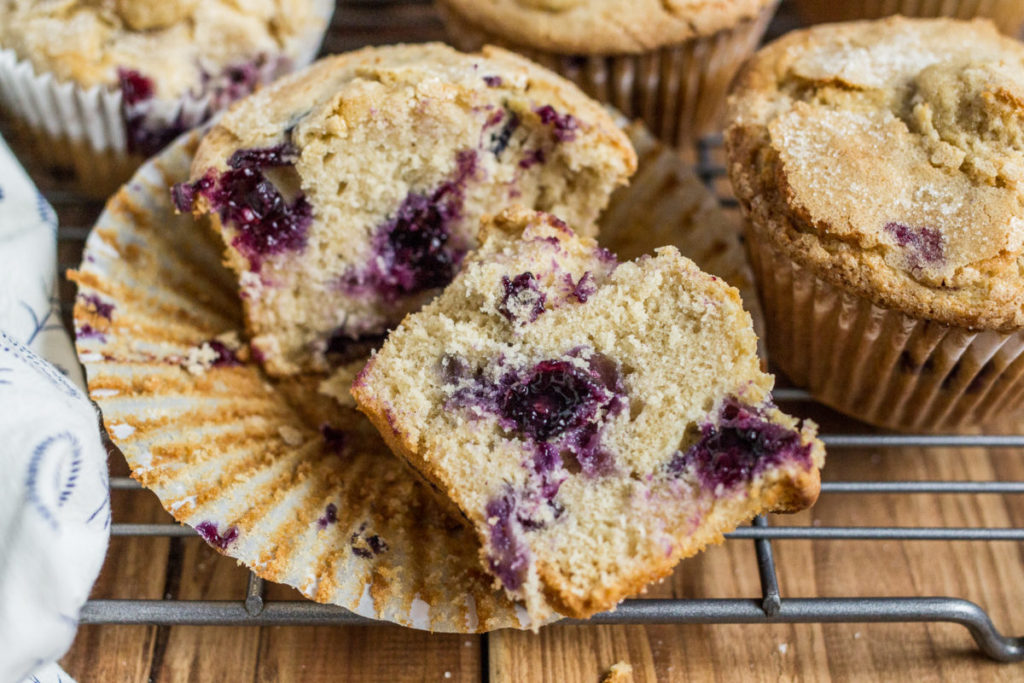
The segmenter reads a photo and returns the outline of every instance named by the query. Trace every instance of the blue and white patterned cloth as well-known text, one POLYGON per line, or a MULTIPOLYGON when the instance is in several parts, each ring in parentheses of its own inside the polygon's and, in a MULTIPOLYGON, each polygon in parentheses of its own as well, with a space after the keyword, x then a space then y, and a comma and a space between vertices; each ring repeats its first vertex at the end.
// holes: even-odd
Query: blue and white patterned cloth
POLYGON ((109 539, 110 515, 106 454, 99 435, 97 413, 83 392, 82 376, 69 339, 60 322, 56 275, 57 222, 53 212, 0 138, 0 683, 24 680, 45 683, 73 680, 53 662, 64 654, 74 638, 79 614, 100 569, 109 539))

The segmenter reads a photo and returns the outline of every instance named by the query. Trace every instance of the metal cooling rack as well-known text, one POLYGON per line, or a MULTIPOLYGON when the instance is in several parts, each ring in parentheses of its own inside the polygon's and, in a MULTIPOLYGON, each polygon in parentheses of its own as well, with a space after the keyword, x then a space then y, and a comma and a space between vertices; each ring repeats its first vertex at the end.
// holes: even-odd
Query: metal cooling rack
MULTIPOLYGON (((1024 528, 878 527, 819 527, 769 526, 767 519, 759 516, 753 523, 726 536, 731 542, 753 539, 762 594, 744 599, 637 599, 624 601, 615 612, 597 615, 586 621, 570 620, 564 623, 613 624, 794 624, 798 623, 945 622, 965 626, 981 650, 994 660, 1024 662, 1024 638, 1005 637, 996 629, 986 611, 973 602, 953 597, 908 596, 904 597, 784 598, 780 592, 772 546, 774 540, 945 541, 1024 541, 1024 528)), ((266 600, 264 581, 250 573, 243 600, 173 600, 105 599, 88 601, 81 613, 82 624, 216 625, 374 625, 383 623, 360 617, 342 608, 305 601, 266 600)), ((372 42, 439 38, 440 27, 426 3, 389 0, 349 0, 346 28, 337 23, 327 38, 328 51, 336 52, 372 42), (376 10, 403 5, 394 22, 381 21, 376 10)), ((914 435, 825 433, 821 436, 830 451, 858 448, 894 451, 903 448, 1006 448, 1024 451, 1024 435, 914 435)), ((1003 495, 1024 494, 1024 482, 928 481, 843 481, 822 483, 822 495, 935 494, 1003 495)), ((45 192, 66 225, 59 229, 59 258, 61 269, 77 266, 89 225, 102 208, 71 193, 45 192)), ((712 138, 697 146, 697 173, 722 199, 724 205, 736 207, 727 190, 721 158, 721 140, 712 138)), ((196 535, 193 529, 172 523, 142 524, 124 520, 112 524, 113 536, 184 537, 196 535)), ((811 396, 799 389, 778 389, 774 393, 778 403, 812 403, 811 396)), ((785 4, 768 35, 777 35, 796 24, 785 4)), ((61 290, 64 322, 69 325, 74 289, 64 281, 61 290)), ((138 483, 124 477, 111 479, 112 490, 142 491, 138 483)))
MULTIPOLYGON (((1024 661, 1024 638, 1005 637, 995 628, 986 611, 973 602, 953 597, 908 597, 784 598, 780 592, 771 542, 778 540, 941 541, 1024 541, 1024 528, 960 527, 834 527, 770 526, 764 516, 726 536, 730 541, 754 540, 762 594, 745 599, 636 599, 624 601, 615 612, 597 615, 586 621, 570 620, 565 623, 616 624, 760 624, 902 622, 946 622, 964 625, 985 654, 998 661, 1024 661)), ((371 625, 384 623, 361 617, 342 608, 305 601, 265 600, 264 581, 250 572, 243 600, 180 600, 100 599, 87 602, 81 614, 82 624, 229 625, 371 625)), ((861 448, 892 451, 904 448, 1007 448, 1024 450, 1024 435, 941 435, 824 433, 821 437, 830 451, 861 448)), ((1007 495, 1024 493, 1024 482, 935 481, 823 482, 822 495, 935 494, 1007 495)), ((113 536, 186 537, 197 535, 193 529, 173 523, 140 524, 125 520, 112 524, 113 536)), ((721 139, 709 138, 698 145, 698 174, 722 196, 724 167, 713 160, 720 155, 721 139)), ((68 226, 59 228, 61 269, 75 266, 89 228, 68 226)), ((80 214, 83 202, 72 194, 53 192, 46 195, 63 215, 73 205, 80 214)), ((782 388, 773 392, 778 403, 813 403, 813 399, 803 390, 782 388)), ((111 479, 112 490, 142 491, 137 482, 124 477, 111 479)), ((68 322, 73 299, 71 287, 66 284, 62 296, 64 319, 68 322)), ((723 195, 723 205, 734 205, 732 199, 723 195)))

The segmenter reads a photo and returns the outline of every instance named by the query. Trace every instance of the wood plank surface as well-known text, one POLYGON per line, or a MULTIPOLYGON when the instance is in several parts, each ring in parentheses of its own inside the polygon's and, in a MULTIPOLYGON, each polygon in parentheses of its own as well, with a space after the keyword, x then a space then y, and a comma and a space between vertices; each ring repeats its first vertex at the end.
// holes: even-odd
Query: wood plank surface
MULTIPOLYGON (((632 665, 635 681, 746 680, 834 680, 997 681, 1024 680, 1024 664, 996 664, 980 654, 964 627, 947 624, 809 624, 805 625, 625 626, 551 626, 536 634, 506 631, 483 636, 434 635, 396 627, 165 627, 105 625, 83 627, 61 664, 80 681, 495 681, 596 682, 611 665, 622 660, 632 665)), ((774 541, 782 597, 955 596, 978 602, 1004 634, 1024 634, 1024 546, 1014 542, 774 541)), ((247 572, 197 539, 115 538, 93 593, 93 598, 243 599, 247 572)), ((1024 496, 974 495, 872 495, 824 494, 814 510, 771 522, 775 524, 838 526, 1024 526, 1024 496)), ((1024 453, 1012 450, 953 449, 831 450, 824 480, 1024 480, 1024 453)), ((444 31, 431 5, 421 2, 363 0, 341 4, 324 49, 335 53, 368 44, 441 39, 444 31)), ((651 589, 648 597, 755 598, 761 594, 752 542, 734 539, 682 564, 672 578, 651 589)), ((171 519, 147 491, 114 491, 111 497, 115 522, 166 522, 171 519)), ((51 192, 63 225, 87 228, 94 220, 101 206, 51 192)), ((65 266, 78 264, 82 240, 72 237, 61 242, 57 260, 65 266)), ((827 431, 852 431, 857 426, 825 412, 817 416, 827 431)), ((301 599, 291 588, 269 586, 267 600, 301 599)), ((111 475, 127 475, 122 457, 111 455, 111 475)), ((784 6, 774 31, 794 25, 784 6)), ((61 296, 69 302, 74 288, 62 282, 61 296)), ((788 408, 801 415, 809 406, 797 403, 788 408)), ((39 178, 43 187, 53 191, 52 179, 39 178)), ((1020 431, 1021 425, 1004 425, 1006 432, 1020 431)))

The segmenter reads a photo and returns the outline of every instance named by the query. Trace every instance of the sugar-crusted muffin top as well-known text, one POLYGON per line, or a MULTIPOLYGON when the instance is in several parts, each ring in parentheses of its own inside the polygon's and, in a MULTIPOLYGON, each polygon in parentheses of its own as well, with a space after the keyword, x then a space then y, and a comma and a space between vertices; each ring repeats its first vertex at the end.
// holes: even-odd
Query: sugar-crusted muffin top
POLYGON ((289 374, 308 362, 319 368, 353 342, 382 334, 451 280, 464 254, 474 245, 481 215, 515 202, 562 215, 588 234, 596 232, 595 222, 615 186, 623 184, 636 168, 636 154, 607 111, 569 82, 514 54, 493 47, 470 55, 436 43, 369 48, 323 59, 301 73, 280 80, 231 108, 203 139, 193 163, 190 181, 174 190, 179 209, 216 213, 213 225, 226 240, 228 264, 238 273, 253 342, 272 374, 289 374))
POLYGON ((840 285, 885 305, 949 324, 1009 330, 1024 323, 1024 45, 1000 35, 990 23, 892 18, 883 21, 828 25, 791 34, 758 53, 740 77, 730 103, 730 126, 727 133, 731 176, 742 203, 755 215, 754 227, 791 257, 840 285))
MULTIPOLYGON (((481 107, 487 104, 477 93, 484 91, 522 100, 525 92, 530 101, 549 100, 554 104, 537 112, 559 138, 571 143, 581 133, 575 126, 583 126, 609 144, 609 155, 622 156, 631 175, 637 160, 628 140, 601 105, 587 97, 567 81, 525 59, 505 50, 487 46, 478 54, 464 54, 440 43, 370 48, 322 59, 309 68, 235 104, 205 139, 193 165, 192 181, 198 179, 208 168, 224 169, 234 148, 258 148, 279 142, 283 128, 293 122, 292 138, 301 149, 316 152, 332 138, 366 138, 365 121, 395 102, 435 100, 457 108, 476 99, 481 107), (561 112, 573 112, 568 118, 561 112)), ((387 117, 381 114, 379 127, 386 128, 387 117)), ((309 168, 311 177, 319 169, 309 168)))
POLYGON ((700 36, 704 36, 732 26, 774 4, 777 0, 441 0, 441 4, 471 23, 504 36, 512 43, 543 50, 581 54, 612 53, 635 53, 700 36))
POLYGON ((317 0, 258 0, 242 2, 231 0, 42 0, 3 0, 0 4, 0 48, 11 48, 23 59, 29 60, 38 73, 51 72, 60 80, 71 80, 85 87, 118 84, 120 70, 136 71, 153 80, 157 97, 173 99, 200 85, 203 78, 257 55, 273 56, 298 50, 297 40, 325 21, 317 10, 317 0))

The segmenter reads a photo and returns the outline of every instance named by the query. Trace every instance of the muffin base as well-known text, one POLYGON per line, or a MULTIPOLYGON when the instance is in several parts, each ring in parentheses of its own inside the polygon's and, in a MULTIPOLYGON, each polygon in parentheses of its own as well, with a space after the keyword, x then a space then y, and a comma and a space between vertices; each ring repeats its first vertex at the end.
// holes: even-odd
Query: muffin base
POLYGON ((659 139, 676 146, 692 143, 703 135, 720 129, 727 90, 740 66, 755 50, 776 11, 777 3, 771 3, 754 18, 741 21, 733 27, 677 44, 637 54, 586 55, 552 53, 509 43, 500 36, 470 23, 438 4, 452 43, 461 50, 477 50, 485 44, 499 45, 513 50, 573 81, 590 96, 612 105, 629 119, 640 118, 659 139))
POLYGON ((947 17, 968 20, 980 17, 992 19, 1002 32, 1012 36, 1018 36, 1024 24, 1024 3, 1012 3, 995 0, 858 0, 795 0, 795 4, 801 16, 809 23, 816 23, 873 19, 898 14, 908 17, 947 17))
POLYGON ((746 231, 748 251, 758 285, 767 322, 766 340, 769 358, 797 385, 808 389, 814 398, 837 410, 874 425, 899 430, 930 431, 958 431, 1020 411, 1024 405, 1024 330, 1002 332, 950 326, 911 317, 836 287, 790 259, 759 236, 748 224, 746 231))

